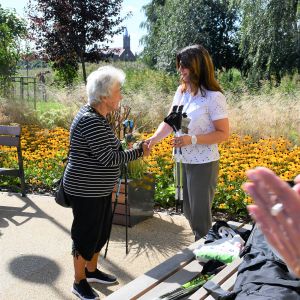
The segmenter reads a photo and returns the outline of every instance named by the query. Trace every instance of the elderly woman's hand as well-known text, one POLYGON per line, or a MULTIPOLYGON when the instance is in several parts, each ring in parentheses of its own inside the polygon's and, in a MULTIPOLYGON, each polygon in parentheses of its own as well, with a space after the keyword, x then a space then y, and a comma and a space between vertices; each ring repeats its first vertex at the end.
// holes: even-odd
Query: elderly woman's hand
POLYGON ((143 152, 143 156, 149 156, 150 154, 150 149, 147 143, 145 142, 143 142, 142 145, 143 152))
POLYGON ((278 252, 292 271, 300 278, 300 241, 299 237, 300 231, 300 179, 299 175, 295 180, 296 185, 292 188, 285 182, 278 177, 270 170, 266 168, 261 167, 247 171, 247 176, 251 181, 244 184, 243 189, 253 197, 255 204, 247 206, 250 214, 260 227, 269 242, 278 252))
POLYGON ((159 142, 159 139, 155 136, 153 136, 144 141, 146 143, 149 150, 150 152, 151 150, 155 145, 155 144, 159 142))

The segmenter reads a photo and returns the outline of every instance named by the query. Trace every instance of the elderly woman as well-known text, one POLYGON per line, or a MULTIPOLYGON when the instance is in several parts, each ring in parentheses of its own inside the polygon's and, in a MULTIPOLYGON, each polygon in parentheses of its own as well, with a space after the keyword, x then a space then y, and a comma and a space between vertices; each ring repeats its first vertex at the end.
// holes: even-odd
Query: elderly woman
POLYGON ((88 99, 88 103, 80 109, 71 126, 71 135, 69 161, 64 176, 63 183, 65 192, 71 204, 74 218, 71 230, 71 237, 73 242, 72 253, 74 262, 75 276, 72 292, 82 299, 99 299, 98 294, 90 287, 89 282, 95 282, 109 284, 116 282, 116 277, 105 273, 96 268, 100 250, 105 244, 109 236, 112 217, 111 198, 113 188, 119 176, 120 168, 122 164, 148 154, 148 146, 142 143, 138 149, 122 150, 120 142, 114 134, 106 118, 107 114, 118 109, 122 98, 121 91, 121 85, 125 79, 125 73, 121 70, 110 66, 100 67, 89 75, 86 88, 88 99))

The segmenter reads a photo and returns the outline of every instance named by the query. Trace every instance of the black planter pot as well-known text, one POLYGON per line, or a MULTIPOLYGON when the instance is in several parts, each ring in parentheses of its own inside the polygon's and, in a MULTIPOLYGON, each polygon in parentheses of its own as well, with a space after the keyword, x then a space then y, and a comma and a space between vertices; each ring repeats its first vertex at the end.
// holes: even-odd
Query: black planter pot
MULTIPOLYGON (((126 225, 126 215, 129 228, 140 222, 148 218, 153 216, 154 198, 155 185, 155 181, 153 176, 149 174, 145 174, 142 179, 128 179, 128 187, 127 208, 125 202, 125 183, 123 179, 122 181, 120 191, 118 198, 113 220, 113 224, 122 225, 126 225)), ((116 198, 116 192, 113 192, 112 201, 113 208, 116 198)))

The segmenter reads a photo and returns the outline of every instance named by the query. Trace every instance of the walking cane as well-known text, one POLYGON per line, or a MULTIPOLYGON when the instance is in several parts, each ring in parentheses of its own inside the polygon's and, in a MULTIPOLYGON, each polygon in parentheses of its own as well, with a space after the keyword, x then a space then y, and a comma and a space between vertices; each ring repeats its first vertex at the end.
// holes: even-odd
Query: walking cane
MULTIPOLYGON (((179 148, 174 148, 174 150, 173 154, 175 158, 175 181, 176 187, 175 191, 176 211, 177 213, 179 205, 182 213, 183 208, 183 179, 182 160, 182 151, 181 147, 179 148)), ((176 136, 180 136, 180 131, 178 132, 176 132, 176 136)))
MULTIPOLYGON (((126 256, 128 253, 128 230, 129 222, 128 203, 128 170, 127 163, 124 164, 124 169, 125 177, 124 175, 125 193, 125 225, 126 223, 125 229, 126 249, 126 256)), ((129 142, 132 142, 132 133, 134 125, 133 120, 125 120, 123 123, 124 136, 126 144, 127 146, 129 142), (129 126, 129 130, 127 135, 126 132, 126 131, 129 126)))
POLYGON ((175 194, 176 208, 176 212, 178 212, 178 211, 179 205, 182 212, 183 206, 182 208, 183 199, 183 177, 182 162, 181 157, 180 159, 176 159, 175 164, 174 172, 175 184, 175 194))
MULTIPOLYGON (((179 148, 174 148, 173 151, 173 155, 175 158, 175 169, 174 167, 175 172, 174 173, 176 189, 175 189, 176 211, 177 213, 179 204, 181 207, 181 212, 183 209, 183 184, 182 161, 182 151, 181 147, 179 148)), ((176 137, 182 136, 181 135, 181 127, 182 117, 187 115, 182 113, 183 107, 183 105, 178 106, 177 105, 173 106, 172 111, 164 120, 169 126, 171 126, 174 132, 176 137)))
MULTIPOLYGON (((126 256, 128 253, 128 228, 129 224, 128 203, 128 170, 127 163, 126 163, 121 166, 121 172, 117 185, 117 190, 115 196, 114 206, 113 208, 110 226, 109 236, 106 245, 105 253, 104 254, 104 258, 106 258, 111 234, 113 220, 115 212, 118 202, 119 195, 122 182, 122 178, 124 175, 124 181, 125 187, 124 191, 125 195, 124 205, 125 203, 125 230, 126 252, 126 256)), ((123 134, 126 144, 132 139, 133 121, 131 120, 125 120, 123 123, 123 134), (129 128, 129 132, 127 135, 126 132, 128 126, 129 128)))
POLYGON ((118 203, 118 199, 120 191, 120 189, 122 181, 122 171, 121 174, 118 180, 116 193, 115 194, 115 199, 112 214, 110 225, 109 236, 106 245, 104 256, 104 258, 106 258, 108 249, 108 247, 110 239, 112 227, 113 219, 115 213, 116 207, 118 203))

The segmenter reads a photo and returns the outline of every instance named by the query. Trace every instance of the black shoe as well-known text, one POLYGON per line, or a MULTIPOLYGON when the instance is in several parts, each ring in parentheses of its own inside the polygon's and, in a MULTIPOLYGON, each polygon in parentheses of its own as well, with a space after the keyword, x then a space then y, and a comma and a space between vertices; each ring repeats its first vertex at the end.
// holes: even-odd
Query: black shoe
POLYGON ((79 283, 75 283, 74 281, 73 285, 72 292, 81 299, 84 300, 98 300, 100 299, 98 295, 91 287, 88 283, 86 279, 82 279, 79 283))
POLYGON ((88 282, 92 283, 97 282, 95 283, 111 284, 116 282, 117 280, 117 278, 113 275, 107 274, 97 269, 93 272, 89 272, 86 267, 85 271, 87 279, 88 282))

